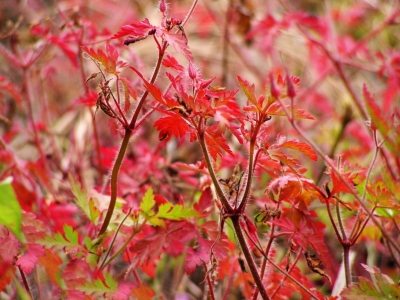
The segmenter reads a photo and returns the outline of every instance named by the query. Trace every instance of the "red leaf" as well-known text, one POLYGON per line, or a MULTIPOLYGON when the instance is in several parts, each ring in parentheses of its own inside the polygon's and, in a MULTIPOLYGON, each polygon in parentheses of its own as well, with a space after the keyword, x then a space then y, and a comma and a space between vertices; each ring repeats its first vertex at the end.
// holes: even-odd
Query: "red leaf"
POLYGON ((119 56, 118 52, 112 45, 108 44, 106 46, 106 52, 102 52, 104 51, 100 49, 94 50, 96 49, 86 47, 84 46, 81 47, 83 51, 84 51, 94 59, 96 60, 105 68, 106 72, 113 74, 118 74, 117 68, 122 68, 128 65, 124 62, 118 60, 119 56))
POLYGON ((273 159, 277 160, 291 168, 292 172, 302 172, 301 167, 300 161, 287 154, 282 151, 282 147, 283 148, 291 149, 300 151, 308 156, 313 160, 317 160, 317 156, 310 146, 304 143, 295 141, 295 140, 286 141, 286 137, 282 134, 278 134, 275 143, 268 147, 267 148, 268 155, 273 159))
POLYGON ((45 225, 42 221, 37 219, 36 217, 37 216, 32 213, 23 212, 22 223, 22 231, 26 239, 29 243, 34 243, 38 240, 44 239, 46 235, 46 229, 45 225))
POLYGON ((205 217, 211 214, 212 212, 213 211, 209 209, 213 207, 213 198, 212 193, 210 188, 208 188, 203 191, 198 203, 195 203, 193 208, 202 214, 202 217, 205 217))
MULTIPOLYGON (((128 92, 128 95, 134 99, 135 100, 137 100, 137 92, 135 88, 135 82, 130 81, 128 78, 124 77, 120 77, 120 79, 124 86, 125 92, 125 93, 128 92)), ((125 102, 124 110, 126 111, 128 110, 130 106, 130 102, 128 101, 125 102)), ((128 100, 130 99, 125 99, 128 100)))
POLYGON ((256 107, 258 111, 261 111, 261 107, 259 107, 258 102, 256 98, 255 91, 255 86, 254 84, 250 85, 248 81, 243 79, 239 76, 237 76, 238 82, 241 88, 245 94, 248 100, 256 107))
POLYGON ((2 225, 0 225, 0 263, 9 264, 11 265, 14 261, 14 258, 17 256, 19 248, 19 243, 16 237, 12 234, 10 232, 7 228, 2 225))
POLYGON ((136 288, 132 290, 132 296, 139 300, 144 300, 153 299, 156 295, 156 294, 153 289, 147 286, 142 283, 139 283, 139 286, 136 288))
POLYGON ((163 117, 155 122, 154 125, 160 132, 159 135, 159 139, 162 140, 168 141, 173 136, 177 136, 175 137, 180 138, 184 137, 188 130, 189 129, 187 124, 186 121, 179 116, 177 115, 173 115, 169 116, 163 117))
POLYGON ((229 250, 229 246, 226 235, 222 232, 219 240, 216 244, 215 241, 218 236, 218 224, 214 221, 209 221, 198 227, 200 230, 205 232, 205 235, 209 237, 211 240, 204 239, 202 235, 198 230, 196 234, 198 246, 194 249, 190 248, 187 251, 188 254, 185 259, 186 260, 185 269, 186 273, 189 274, 195 270, 196 266, 200 266, 203 262, 207 264, 210 260, 211 249, 217 259, 221 260, 227 256, 229 250))
POLYGON ((67 295, 66 300, 93 300, 93 298, 80 291, 76 290, 67 289, 67 295))
POLYGON ((72 50, 68 44, 65 41, 69 39, 68 33, 64 35, 58 36, 51 35, 47 38, 51 43, 59 47, 62 51, 68 58, 75 67, 78 67, 77 52, 77 51, 72 50))
POLYGON ((159 206, 166 203, 169 203, 169 201, 163 197, 164 196, 158 194, 154 194, 154 199, 157 205, 159 206))
POLYGON ((328 28, 329 28, 325 19, 324 18, 320 18, 316 16, 307 14, 306 12, 297 12, 295 13, 287 14, 286 19, 291 21, 294 24, 300 24, 311 29, 324 36, 328 33, 328 28))
POLYGON ((142 80, 144 84, 147 91, 154 97, 156 101, 160 102, 162 104, 167 105, 166 101, 164 100, 161 92, 155 85, 148 82, 139 71, 135 68, 130 66, 129 68, 133 70, 142 80))
POLYGON ((172 255, 180 255, 183 251, 185 242, 193 238, 194 232, 193 225, 185 221, 177 222, 166 221, 166 228, 161 227, 157 227, 152 234, 148 235, 134 243, 129 249, 135 256, 132 262, 132 266, 140 266, 154 260, 160 256, 163 250, 172 255))
POLYGON ((200 236, 198 236, 197 241, 198 241, 198 245, 196 249, 192 249, 192 248, 187 249, 187 254, 185 259, 186 261, 185 268, 186 274, 190 274, 195 270, 196 266, 200 266, 204 261, 204 263, 208 263, 210 259, 210 250, 213 243, 213 241, 204 239, 200 236))
POLYGON ((111 299, 116 300, 129 300, 131 295, 133 291, 134 285, 135 284, 128 282, 124 281, 126 282, 120 282, 118 285, 117 290, 112 293, 111 298, 111 299))
POLYGON ((293 199, 300 194, 302 190, 302 186, 300 181, 299 181, 298 177, 290 175, 287 175, 276 178, 269 183, 267 188, 272 195, 276 195, 278 197, 273 197, 271 200, 279 201, 284 200, 291 198, 293 199))
POLYGON ((307 252, 311 246, 323 262, 327 270, 331 275, 332 271, 332 267, 330 261, 331 260, 330 253, 324 241, 324 234, 323 230, 326 226, 321 222, 315 221, 317 214, 313 211, 308 211, 306 206, 300 202, 290 208, 284 208, 280 218, 273 220, 274 224, 284 229, 285 235, 289 238, 293 239, 293 242, 307 252))
POLYGON ((36 244, 28 244, 28 248, 25 252, 23 256, 22 256, 17 260, 16 265, 21 267, 21 268, 26 274, 30 274, 38 262, 40 257, 46 255, 45 250, 43 246, 36 244))
POLYGON ((129 35, 135 36, 136 37, 147 36, 151 30, 155 29, 155 27, 148 22, 150 21, 146 18, 138 23, 134 23, 129 25, 126 25, 122 26, 121 30, 112 36, 111 39, 114 39, 122 37, 129 35))
POLYGON ((92 90, 76 100, 75 99, 75 103, 80 104, 82 104, 88 107, 94 107, 96 104, 98 96, 97 92, 92 90))
POLYGON ((90 282, 93 277, 92 272, 88 264, 84 261, 79 259, 75 259, 70 261, 65 268, 62 277, 68 289, 74 289, 85 284, 85 283, 90 282))
POLYGON ((163 66, 168 67, 166 68, 171 68, 179 71, 183 71, 184 69, 185 68, 181 65, 179 63, 175 58, 167 54, 165 58, 164 58, 162 62, 163 66))
POLYGON ((219 128, 216 126, 211 126, 206 129, 206 131, 205 138, 208 150, 213 159, 216 160, 218 155, 222 157, 222 150, 225 150, 228 154, 233 155, 233 154, 226 142, 226 140, 219 128))
POLYGON ((2 292, 9 284, 15 277, 15 266, 11 264, 1 262, 1 256, 0 258, 0 262, 2 267, 0 270, 0 292, 2 292))
POLYGON ((363 87, 364 101, 365 99, 367 111, 369 115, 371 123, 371 128, 376 129, 378 129, 383 135, 385 137, 389 129, 386 123, 385 119, 382 115, 382 111, 381 110, 374 99, 370 94, 367 88, 366 84, 364 84, 363 87))
POLYGON ((8 79, 3 76, 0 75, 0 88, 1 92, 5 92, 4 91, 10 94, 20 107, 22 107, 22 98, 19 90, 16 85, 15 85, 8 80, 8 79))
POLYGON ((343 181, 342 178, 352 187, 358 184, 365 178, 365 174, 366 170, 357 166, 352 165, 347 163, 343 163, 339 168, 340 173, 341 177, 339 177, 337 173, 331 168, 331 176, 333 187, 331 192, 331 196, 337 193, 343 192, 346 193, 355 193, 355 189, 349 188, 347 186, 343 181), (344 170, 345 168, 351 170, 346 172, 344 170))
POLYGON ((168 43, 169 44, 174 46, 175 50, 179 53, 183 54, 190 62, 194 61, 192 54, 187 44, 187 40, 183 35, 166 32, 164 32, 164 38, 168 43))
POLYGON ((47 275, 53 284, 58 285, 59 278, 60 266, 62 264, 62 260, 59 256, 59 255, 55 253, 51 250, 49 249, 45 249, 45 256, 39 258, 39 263, 45 268, 46 272, 47 275))
POLYGON ((297 150, 303 153, 315 161, 317 161, 317 156, 316 154, 309 145, 305 143, 299 142, 292 140, 280 144, 281 149, 282 148, 285 148, 297 150))
POLYGON ((144 273, 151 278, 155 278, 156 274, 156 269, 157 267, 156 262, 154 259, 147 264, 146 263, 142 264, 141 268, 144 273))

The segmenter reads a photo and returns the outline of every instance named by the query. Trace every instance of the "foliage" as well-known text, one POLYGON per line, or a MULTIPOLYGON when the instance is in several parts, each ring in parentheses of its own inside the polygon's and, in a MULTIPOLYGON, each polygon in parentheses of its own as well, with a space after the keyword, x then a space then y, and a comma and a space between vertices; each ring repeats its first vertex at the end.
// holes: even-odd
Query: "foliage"
POLYGON ((400 238, 400 110, 399 34, 400 8, 396 1, 248 1, 158 1, 98 1, 94 4, 79 0, 50 3, 35 0, 28 3, 7 1, 0 6, 4 21, 0 25, 0 250, 0 299, 177 299, 181 297, 197 299, 337 299, 399 298, 400 238))

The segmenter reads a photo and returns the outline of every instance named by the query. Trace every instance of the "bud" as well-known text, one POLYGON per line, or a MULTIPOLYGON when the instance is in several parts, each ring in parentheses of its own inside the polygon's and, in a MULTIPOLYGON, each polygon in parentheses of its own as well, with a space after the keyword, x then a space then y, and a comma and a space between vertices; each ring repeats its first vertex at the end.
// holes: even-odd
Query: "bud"
POLYGON ((188 72, 189 76, 192 80, 195 80, 197 77, 197 72, 196 68, 192 62, 189 62, 188 72))
POLYGON ((278 88, 276 87, 273 77, 272 73, 269 74, 270 84, 270 90, 272 97, 276 99, 279 98, 280 92, 278 88))
POLYGON ((167 5, 166 0, 160 0, 159 6, 159 10, 164 14, 167 9, 167 5))
POLYGON ((212 82, 215 78, 214 76, 213 78, 205 80, 201 80, 200 87, 200 89, 204 89, 208 87, 212 82))
POLYGON ((290 98, 294 98, 296 95, 296 93, 294 87, 290 78, 289 75, 286 75, 287 89, 287 94, 290 98))

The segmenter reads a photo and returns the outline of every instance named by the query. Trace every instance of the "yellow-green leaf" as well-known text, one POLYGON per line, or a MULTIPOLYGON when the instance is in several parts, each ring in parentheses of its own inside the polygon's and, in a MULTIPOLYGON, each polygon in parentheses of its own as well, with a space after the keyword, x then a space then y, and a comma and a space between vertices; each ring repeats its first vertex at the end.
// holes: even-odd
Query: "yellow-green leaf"
POLYGON ((150 216, 154 215, 154 211, 153 213, 152 210, 156 202, 155 203, 153 191, 151 187, 149 187, 142 199, 140 206, 140 207, 145 215, 146 216, 150 216))
POLYGON ((100 215, 100 211, 96 205, 94 200, 95 199, 91 198, 89 200, 89 209, 90 217, 91 221, 95 224, 97 224, 97 220, 100 215))
POLYGON ((88 200, 87 191, 83 188, 81 186, 73 177, 70 173, 69 175, 69 180, 71 187, 72 192, 75 197, 76 202, 78 205, 83 211, 90 220, 91 218, 90 211, 88 205, 88 200))
POLYGON ((178 204, 174 206, 170 203, 165 203, 159 207, 159 210, 156 216, 156 217, 164 219, 174 220, 178 220, 190 218, 199 216, 198 212, 190 208, 184 208, 182 205, 178 204))
POLYGON ((22 211, 11 184, 13 178, 9 177, 4 180, 0 182, 0 223, 6 226, 18 239, 22 240, 23 238, 21 231, 22 211))

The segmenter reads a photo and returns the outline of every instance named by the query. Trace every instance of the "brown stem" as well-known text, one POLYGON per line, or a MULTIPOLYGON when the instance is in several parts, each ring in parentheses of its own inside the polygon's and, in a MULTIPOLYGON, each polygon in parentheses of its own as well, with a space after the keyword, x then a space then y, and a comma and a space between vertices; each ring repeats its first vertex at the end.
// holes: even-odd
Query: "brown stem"
POLYGON ((129 141, 132 131, 128 128, 126 128, 122 143, 112 170, 111 181, 111 197, 109 207, 98 236, 100 236, 105 233, 110 222, 116 202, 117 198, 117 188, 118 174, 125 154, 129 141))
MULTIPOLYGON (((134 130, 137 119, 140 112, 149 93, 148 89, 143 94, 136 108, 128 127, 130 130, 134 130)), ((155 69, 154 68, 153 74, 149 82, 152 84, 154 83, 157 77, 162 64, 162 60, 166 49, 168 45, 166 42, 163 45, 162 50, 159 54, 155 69)))
POLYGON ((223 205, 225 209, 230 214, 233 210, 220 185, 213 168, 211 159, 210 159, 206 144, 205 142, 204 133, 200 133, 199 136, 199 141, 204 157, 207 167, 218 196, 223 205))
MULTIPOLYGON (((121 165, 127 149, 132 132, 135 128, 136 122, 142 107, 149 93, 147 89, 143 94, 132 118, 129 125, 125 128, 125 132, 122 143, 112 170, 111 181, 111 192, 110 203, 108 208, 107 213, 99 233, 98 236, 100 236, 105 233, 110 222, 115 206, 117 198, 117 194, 118 176, 121 165)), ((154 83, 158 75, 160 69, 163 56, 166 51, 159 53, 159 57, 151 78, 149 83, 154 83)), ((167 46, 166 42, 164 45, 164 51, 167 46)))
POLYGON ((129 216, 132 209, 130 208, 128 212, 124 218, 123 218, 121 222, 118 226, 114 234, 114 236, 109 247, 108 248, 103 260, 102 265, 101 263, 100 269, 103 269, 103 267, 112 249, 115 242, 116 238, 118 235, 120 229, 125 221, 129 216))
POLYGON ((124 251, 131 241, 136 235, 138 233, 142 231, 144 227, 147 223, 147 220, 145 220, 140 226, 139 228, 135 227, 132 231, 131 235, 128 238, 120 248, 106 261, 104 260, 100 268, 100 270, 102 270, 106 267, 119 255, 124 251))
POLYGON ((338 220, 339 226, 340 232, 341 230, 341 235, 343 240, 347 240, 347 238, 344 226, 342 220, 340 209, 339 201, 336 199, 335 207, 336 209, 336 215, 338 220))
POLYGON ((228 66, 229 38, 229 31, 230 17, 232 4, 232 0, 229 0, 225 18, 225 22, 224 26, 223 35, 222 64, 221 85, 225 87, 227 83, 228 70, 228 66))
MULTIPOLYGON (((139 115, 147 97, 150 91, 146 90, 142 95, 137 106, 129 124, 125 129, 125 132, 122 143, 112 170, 111 180, 111 193, 110 202, 105 219, 99 232, 98 236, 103 235, 106 231, 109 224, 115 207, 117 195, 118 174, 132 133, 136 128, 136 123, 139 115)), ((162 64, 162 60, 165 53, 165 51, 168 46, 167 42, 164 42, 161 51, 159 51, 158 59, 152 75, 150 80, 150 84, 153 84, 156 80, 160 70, 162 64)), ((197 0, 194 0, 193 4, 183 22, 185 24, 193 11, 197 3, 197 0)))
POLYGON ((345 272, 346 282, 346 287, 348 287, 351 283, 351 272, 349 259, 350 249, 351 246, 346 242, 342 245, 343 247, 343 260, 345 272))
POLYGON ((250 195, 252 182, 254 169, 254 154, 256 142, 256 139, 262 123, 261 121, 262 117, 261 116, 259 120, 253 133, 250 142, 248 170, 247 173, 246 187, 239 205, 238 210, 239 212, 243 212, 246 206, 249 195, 250 195))
POLYGON ((29 287, 29 285, 26 278, 25 274, 20 267, 19 265, 18 267, 25 289, 29 295, 32 300, 33 298, 33 297, 29 287))
POLYGON ((244 256, 249 267, 251 273, 258 289, 261 296, 264 300, 266 299, 270 299, 263 284, 257 268, 253 258, 247 245, 247 243, 243 234, 242 231, 239 220, 240 216, 232 216, 231 218, 234 229, 240 245, 244 256))

